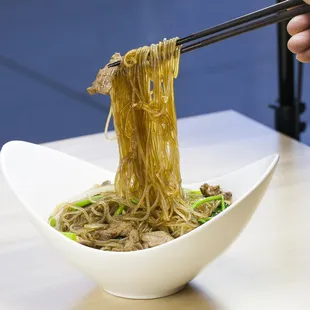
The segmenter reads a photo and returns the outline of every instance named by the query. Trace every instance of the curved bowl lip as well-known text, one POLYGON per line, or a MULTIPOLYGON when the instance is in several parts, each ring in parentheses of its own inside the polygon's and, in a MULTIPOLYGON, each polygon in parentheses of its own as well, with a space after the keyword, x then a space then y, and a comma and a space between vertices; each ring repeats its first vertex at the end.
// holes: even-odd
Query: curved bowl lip
MULTIPOLYGON (((191 235, 196 234, 224 216, 234 208, 242 201, 249 196, 256 187, 260 185, 271 172, 278 163, 280 156, 278 153, 271 154, 244 166, 243 167, 218 177, 208 180, 213 182, 226 176, 232 175, 238 171, 261 161, 274 157, 273 161, 271 162, 269 166, 263 174, 251 188, 251 189, 234 202, 231 206, 216 216, 213 220, 202 225, 196 228, 190 232, 178 238, 158 246, 152 248, 140 250, 138 251, 124 252, 102 251, 82 245, 67 238, 62 235, 34 212, 31 207, 18 196, 10 182, 2 154, 6 152, 6 150, 10 145, 18 143, 31 145, 31 146, 49 149, 52 152, 60 153, 65 156, 96 168, 110 173, 115 175, 115 172, 97 166, 73 156, 54 149, 49 148, 46 146, 19 140, 13 140, 4 144, 1 150, 0 157, 2 169, 4 175, 11 189, 30 214, 38 221, 46 225, 46 229, 50 229, 55 235, 55 238, 61 238, 63 242, 68 242, 68 246, 76 247, 78 249, 86 253, 105 256, 111 255, 112 256, 123 256, 124 258, 135 255, 143 255, 147 253, 151 253, 169 247, 172 243, 176 244, 183 241, 191 235)), ((196 184, 194 182, 186 185, 196 184)))

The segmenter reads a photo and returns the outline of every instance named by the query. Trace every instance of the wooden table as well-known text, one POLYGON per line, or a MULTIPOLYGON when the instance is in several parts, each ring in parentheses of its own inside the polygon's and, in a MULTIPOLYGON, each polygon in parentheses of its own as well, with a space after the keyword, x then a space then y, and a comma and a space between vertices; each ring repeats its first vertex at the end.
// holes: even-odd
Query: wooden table
MULTIPOLYGON (((20 204, 8 188, 0 170, 0 309, 9 310, 90 309, 159 309, 274 310, 310 310, 310 210, 308 194, 310 190, 310 148, 281 135, 233 111, 219 113, 183 119, 179 121, 179 138, 181 150, 181 163, 184 182, 201 181, 234 170, 274 152, 280 153, 281 159, 270 188, 258 210, 245 230, 232 247, 206 269, 181 293, 162 299, 147 301, 135 301, 117 298, 109 295, 78 271, 74 269, 43 240, 29 223, 20 208, 20 204)), ((60 150, 109 169, 116 170, 118 158, 116 142, 105 141, 103 134, 94 135, 48 143, 48 147, 60 150)))

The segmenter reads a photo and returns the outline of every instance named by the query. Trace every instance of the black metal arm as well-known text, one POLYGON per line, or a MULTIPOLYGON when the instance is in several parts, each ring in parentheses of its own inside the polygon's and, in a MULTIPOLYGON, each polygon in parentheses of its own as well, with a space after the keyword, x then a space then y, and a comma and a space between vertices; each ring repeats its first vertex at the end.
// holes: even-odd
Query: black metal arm
MULTIPOLYGON (((298 98, 296 98, 295 83, 294 72, 295 56, 287 49, 287 43, 290 37, 287 31, 287 22, 279 23, 277 27, 278 41, 278 79, 279 91, 278 106, 271 106, 275 111, 275 129, 280 132, 298 140, 300 139, 300 135, 306 128, 306 124, 300 121, 300 116, 305 110, 305 104, 300 101, 300 93, 298 93, 298 98)), ((301 63, 298 68, 300 73, 298 81, 298 89, 301 89, 302 77, 301 79, 302 69, 301 63)), ((277 0, 277 2, 281 2, 284 0, 277 0)))

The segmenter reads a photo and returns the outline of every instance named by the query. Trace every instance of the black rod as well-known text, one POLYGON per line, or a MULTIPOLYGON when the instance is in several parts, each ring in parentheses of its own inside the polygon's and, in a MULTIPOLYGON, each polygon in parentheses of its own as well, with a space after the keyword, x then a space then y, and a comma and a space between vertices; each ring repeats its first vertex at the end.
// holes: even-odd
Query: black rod
POLYGON ((287 31, 287 21, 279 23, 277 27, 278 37, 278 61, 279 79, 278 84, 279 82, 279 101, 280 105, 287 106, 294 106, 294 95, 295 97, 294 90, 294 57, 292 53, 288 50, 287 45, 288 41, 290 37, 287 31))
MULTIPOLYGON (((296 105, 295 94, 294 64, 295 61, 294 56, 289 50, 287 46, 290 36, 287 31, 287 21, 277 24, 278 53, 278 106, 274 107, 275 111, 275 129, 280 132, 292 138, 299 140, 300 138, 300 124, 299 120, 300 118, 298 105, 296 105)), ((277 0, 277 3, 284 1, 282 0, 277 0)))

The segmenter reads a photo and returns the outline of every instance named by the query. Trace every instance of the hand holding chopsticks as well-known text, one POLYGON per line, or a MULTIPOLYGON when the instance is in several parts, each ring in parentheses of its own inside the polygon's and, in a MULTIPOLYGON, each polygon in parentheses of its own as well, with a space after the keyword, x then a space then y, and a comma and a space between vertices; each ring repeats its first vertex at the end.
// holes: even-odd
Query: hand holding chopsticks
MULTIPOLYGON (((224 23, 188 36, 180 39, 177 42, 178 45, 182 45, 181 52, 182 54, 206 46, 213 44, 238 35, 273 24, 285 21, 291 19, 296 16, 301 15, 306 13, 310 13, 310 5, 305 4, 303 0, 287 0, 268 7, 240 17, 224 23), (191 44, 186 45, 184 44, 191 42, 191 44), (202 40, 198 39, 205 38, 202 40), (200 41, 193 42, 197 40, 200 41)), ((109 67, 119 66, 120 62, 114 62, 109 65, 109 67)))
MULTIPOLYGON (((291 51, 297 55, 297 59, 301 62, 310 62, 310 14, 307 15, 297 16, 290 21, 288 25, 288 32, 292 37, 289 41, 288 46, 291 51)), ((310 4, 310 0, 305 0, 306 3, 310 4)))

